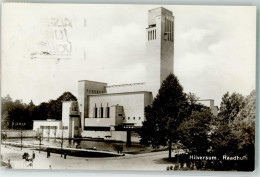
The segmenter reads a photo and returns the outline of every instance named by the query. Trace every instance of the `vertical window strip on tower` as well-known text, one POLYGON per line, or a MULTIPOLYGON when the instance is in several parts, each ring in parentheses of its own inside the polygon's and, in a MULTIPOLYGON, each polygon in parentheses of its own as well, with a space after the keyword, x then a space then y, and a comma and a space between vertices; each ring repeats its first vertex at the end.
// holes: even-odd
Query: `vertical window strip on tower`
POLYGON ((173 28, 172 33, 173 31, 172 40, 173 42, 174 40, 174 16, 173 18, 173 28))
POLYGON ((169 17, 168 20, 168 31, 169 33, 168 37, 168 41, 170 41, 171 37, 170 39, 171 27, 171 22, 169 17))
POLYGON ((171 19, 171 27, 170 25, 171 29, 170 36, 170 41, 172 41, 172 24, 173 24, 171 19))
POLYGON ((167 27, 166 29, 167 23, 167 17, 165 17, 165 27, 164 32, 167 32, 167 27))
POLYGON ((169 41, 171 41, 171 30, 173 29, 171 27, 172 23, 170 18, 169 23, 169 41))
POLYGON ((172 18, 171 25, 171 40, 173 43, 173 20, 172 18))

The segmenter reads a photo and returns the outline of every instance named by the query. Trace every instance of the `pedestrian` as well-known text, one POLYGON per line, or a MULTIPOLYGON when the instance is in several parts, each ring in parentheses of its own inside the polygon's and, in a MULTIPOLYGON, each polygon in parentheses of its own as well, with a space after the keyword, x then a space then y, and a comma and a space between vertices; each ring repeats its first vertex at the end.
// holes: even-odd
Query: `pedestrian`
POLYGON ((51 149, 47 148, 47 158, 51 157, 50 156, 50 150, 51 149))
POLYGON ((123 146, 119 146, 119 150, 120 154, 122 154, 123 148, 123 146))
POLYGON ((49 168, 52 169, 52 167, 53 166, 49 165, 49 168))
POLYGON ((66 159, 66 151, 64 154, 64 159, 66 159))
POLYGON ((8 157, 8 161, 7 168, 12 168, 11 165, 11 161, 8 157))
POLYGON ((35 159, 35 154, 33 150, 32 159, 35 159))

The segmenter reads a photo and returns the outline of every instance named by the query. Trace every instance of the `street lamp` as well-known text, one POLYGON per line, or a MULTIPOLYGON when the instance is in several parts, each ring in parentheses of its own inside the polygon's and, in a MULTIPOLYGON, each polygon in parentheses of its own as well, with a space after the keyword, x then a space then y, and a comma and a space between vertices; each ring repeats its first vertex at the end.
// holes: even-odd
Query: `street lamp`
POLYGON ((41 148, 42 134, 41 130, 43 129, 40 128, 36 131, 38 131, 37 139, 39 140, 39 152, 40 154, 41 148))

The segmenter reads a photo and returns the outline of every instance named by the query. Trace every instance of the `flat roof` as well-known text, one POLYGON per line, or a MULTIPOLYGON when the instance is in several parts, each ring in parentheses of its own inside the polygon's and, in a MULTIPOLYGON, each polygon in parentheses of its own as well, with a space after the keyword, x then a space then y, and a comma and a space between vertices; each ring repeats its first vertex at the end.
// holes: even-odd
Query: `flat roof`
POLYGON ((32 120, 34 121, 38 122, 36 121, 41 122, 61 122, 63 120, 32 120))
POLYGON ((153 93, 149 91, 135 91, 133 92, 124 92, 112 93, 108 93, 94 94, 88 94, 88 96, 104 96, 109 95, 122 94, 120 95, 125 94, 131 94, 146 93, 153 93))
POLYGON ((142 83, 135 83, 125 84, 111 85, 106 86, 106 88, 117 87, 121 87, 130 86, 143 85, 146 83, 144 82, 140 82, 142 83))
POLYGON ((95 81, 87 80, 80 80, 77 82, 82 82, 86 81, 89 82, 93 82, 98 83, 107 84, 107 83, 95 81))

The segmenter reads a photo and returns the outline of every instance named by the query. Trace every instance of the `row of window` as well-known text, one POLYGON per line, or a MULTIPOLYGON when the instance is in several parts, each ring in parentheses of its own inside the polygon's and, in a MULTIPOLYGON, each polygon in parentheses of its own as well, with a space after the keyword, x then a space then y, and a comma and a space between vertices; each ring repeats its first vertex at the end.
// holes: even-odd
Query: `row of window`
MULTIPOLYGON (((137 120, 136 117, 133 117, 132 121, 133 120, 137 120)), ((132 118, 128 117, 127 120, 130 120, 132 118)), ((141 117, 138 117, 138 120, 141 120, 141 117)), ((127 118, 123 117, 123 121, 124 120, 127 118)))
MULTIPOLYGON (((58 126, 40 126, 40 129, 58 129, 58 126)), ((68 129, 68 126, 63 126, 63 129, 66 130, 68 129)))
POLYGON ((106 92, 98 90, 86 89, 87 92, 92 93, 104 93, 106 92))
POLYGON ((102 107, 98 107, 100 108, 95 107, 93 113, 94 111, 94 113, 93 117, 96 118, 105 118, 103 117, 109 118, 110 116, 110 107, 104 107, 106 108, 102 107))
POLYGON ((40 126, 40 129, 57 129, 59 127, 55 126, 40 126))
POLYGON ((156 38, 156 29, 148 31, 148 41, 151 40, 157 39, 156 38))
POLYGON ((88 126, 84 126, 84 130, 87 131, 110 131, 110 127, 96 127, 88 126))

